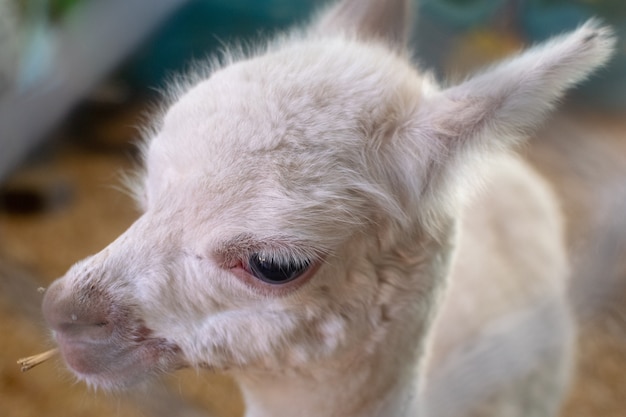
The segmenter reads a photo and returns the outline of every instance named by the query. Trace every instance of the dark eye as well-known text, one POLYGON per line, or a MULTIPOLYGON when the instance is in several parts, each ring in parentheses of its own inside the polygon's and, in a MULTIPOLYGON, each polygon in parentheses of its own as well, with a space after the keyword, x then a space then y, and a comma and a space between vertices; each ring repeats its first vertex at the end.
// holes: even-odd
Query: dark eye
POLYGON ((261 254, 254 254, 249 257, 248 262, 249 272, 255 277, 269 284, 283 284, 291 281, 297 278, 305 272, 310 267, 310 261, 293 260, 287 261, 274 259, 261 254))

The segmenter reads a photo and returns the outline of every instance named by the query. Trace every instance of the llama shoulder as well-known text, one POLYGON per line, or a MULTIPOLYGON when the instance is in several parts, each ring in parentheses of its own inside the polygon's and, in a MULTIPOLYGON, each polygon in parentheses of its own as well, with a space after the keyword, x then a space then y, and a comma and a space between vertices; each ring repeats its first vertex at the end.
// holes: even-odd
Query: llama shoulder
MULTIPOLYGON (((490 167, 486 186, 473 198, 464 211, 459 232, 459 244, 450 278, 449 288, 437 320, 433 342, 441 360, 457 348, 480 338, 491 324, 505 321, 509 318, 540 309, 546 304, 555 305, 557 309, 563 309, 568 268, 562 219, 556 198, 546 182, 519 158, 504 156, 493 161, 490 167), (454 331, 449 331, 450 323, 454 323, 454 331)), ((569 310, 561 313, 567 315, 569 310)))

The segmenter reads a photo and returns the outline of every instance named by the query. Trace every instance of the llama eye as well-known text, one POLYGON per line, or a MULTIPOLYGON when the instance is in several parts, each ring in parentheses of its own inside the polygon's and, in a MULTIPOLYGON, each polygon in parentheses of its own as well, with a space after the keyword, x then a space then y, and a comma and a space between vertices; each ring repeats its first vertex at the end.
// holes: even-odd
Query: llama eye
POLYGON ((310 267, 310 261, 306 260, 302 261, 293 260, 287 261, 281 261, 259 254, 254 254, 249 257, 248 262, 249 272, 255 277, 269 284, 283 284, 291 281, 297 278, 305 272, 310 267))

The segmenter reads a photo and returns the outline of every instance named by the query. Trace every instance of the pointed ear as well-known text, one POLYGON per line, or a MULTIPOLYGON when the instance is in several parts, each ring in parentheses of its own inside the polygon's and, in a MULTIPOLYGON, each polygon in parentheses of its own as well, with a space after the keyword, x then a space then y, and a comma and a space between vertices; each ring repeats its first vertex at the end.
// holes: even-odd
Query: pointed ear
MULTIPOLYGON (((596 69, 606 63, 611 55, 615 41, 611 30, 592 20, 573 32, 554 39, 500 64, 458 85, 430 95, 423 104, 415 121, 414 136, 423 144, 424 138, 428 138, 428 168, 422 168, 421 176, 427 180, 421 187, 422 192, 430 195, 463 193, 458 189, 459 184, 478 176, 475 172, 484 164, 484 158, 494 152, 509 149, 528 135, 543 121, 549 111, 568 89, 583 80, 596 69), (451 185, 456 188, 447 189, 451 185)), ((440 209, 436 203, 432 210, 440 209)))
POLYGON ((542 122, 547 113, 569 88, 584 80, 595 70, 606 63, 612 54, 615 40, 609 28, 600 26, 592 20, 570 34, 558 37, 544 44, 531 49, 480 74, 459 85, 446 89, 430 103, 429 117, 442 140, 446 141, 450 147, 482 146, 493 147, 507 147, 529 134, 533 128, 542 122))
POLYGON ((362 38, 382 40, 391 46, 401 48, 405 47, 410 30, 411 12, 411 0, 342 0, 322 14, 319 20, 313 26, 313 32, 321 34, 346 33, 353 33, 362 38))

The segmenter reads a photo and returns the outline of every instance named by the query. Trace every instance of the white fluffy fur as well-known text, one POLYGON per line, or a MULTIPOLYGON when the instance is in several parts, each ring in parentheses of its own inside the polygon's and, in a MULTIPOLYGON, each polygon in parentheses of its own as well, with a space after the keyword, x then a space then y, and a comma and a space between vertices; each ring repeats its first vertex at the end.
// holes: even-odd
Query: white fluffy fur
MULTIPOLYGON (((560 217, 552 194, 538 176, 506 151, 525 137, 564 93, 609 58, 613 42, 610 32, 592 21, 574 32, 519 55, 457 86, 442 89, 412 65, 403 50, 405 1, 345 0, 322 15, 304 33, 288 36, 249 56, 236 56, 192 84, 182 84, 145 146, 145 179, 140 192, 144 213, 131 228, 105 250, 74 267, 56 286, 55 292, 66 297, 92 286, 104 289, 116 305, 127 306, 156 336, 177 345, 184 364, 229 373, 241 384, 247 408, 246 417, 315 416, 368 417, 438 416, 555 416, 570 373, 573 327, 565 292, 567 271, 560 217), (280 259, 309 259, 321 265, 310 281, 284 293, 259 287, 237 277, 227 265, 258 250, 280 259), (401 8, 383 14, 384 7, 401 8)), ((82 374, 87 381, 114 387, 117 381, 82 374)), ((168 366, 157 363, 147 373, 168 366)), ((68 302, 61 296, 51 304, 68 302)))

